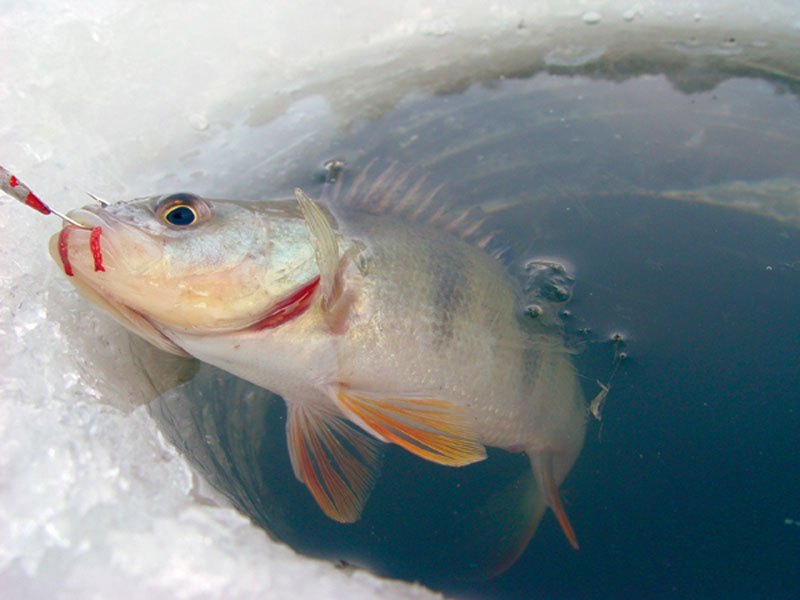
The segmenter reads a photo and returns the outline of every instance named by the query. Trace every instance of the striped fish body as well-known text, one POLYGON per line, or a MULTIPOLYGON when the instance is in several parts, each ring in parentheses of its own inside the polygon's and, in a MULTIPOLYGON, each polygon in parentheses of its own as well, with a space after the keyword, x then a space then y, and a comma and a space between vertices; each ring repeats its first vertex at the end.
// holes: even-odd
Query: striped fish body
MULTIPOLYGON (((572 545, 578 544, 557 490, 579 454, 584 439, 585 409, 580 387, 560 335, 523 315, 519 290, 501 264, 466 239, 477 230, 473 220, 445 217, 443 227, 390 210, 362 210, 351 201, 324 208, 296 189, 296 202, 239 203, 179 194, 69 213, 86 231, 69 226, 50 243, 54 258, 73 273, 76 286, 123 324, 165 350, 196 357, 283 396, 288 408, 287 441, 293 469, 328 517, 347 523, 358 519, 377 477, 382 442, 395 444, 424 459, 448 466, 464 466, 486 458, 486 445, 528 454, 536 481, 535 507, 518 551, 522 550, 547 505, 553 510, 572 545), (104 271, 94 270, 99 252, 104 252, 104 271)), ((415 206, 408 193, 399 204, 415 206)))

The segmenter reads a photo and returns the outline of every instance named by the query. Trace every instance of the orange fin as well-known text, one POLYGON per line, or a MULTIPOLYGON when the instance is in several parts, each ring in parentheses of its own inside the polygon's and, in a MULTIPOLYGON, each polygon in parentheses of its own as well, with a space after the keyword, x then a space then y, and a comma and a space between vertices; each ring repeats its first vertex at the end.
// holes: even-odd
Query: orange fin
POLYGON ((292 467, 297 478, 306 485, 320 507, 327 516, 337 521, 347 523, 357 521, 375 482, 380 460, 380 445, 370 437, 352 426, 339 416, 290 405, 286 429, 288 446, 292 467))
POLYGON ((517 478, 496 489, 492 487, 470 507, 468 512, 462 514, 460 521, 470 523, 469 527, 459 527, 453 534, 453 546, 446 559, 448 563, 454 567, 463 569, 463 578, 469 580, 484 580, 496 577, 508 570, 524 552, 535 532, 547 507, 546 502, 538 487, 531 471, 526 468, 517 478))
POLYGON ((531 464, 538 486, 544 497, 548 505, 555 515, 568 541, 575 550, 579 549, 578 541, 559 496, 558 488, 553 477, 552 462, 552 454, 548 452, 532 452, 530 455, 531 464))
POLYGON ((393 442, 421 457, 440 464, 452 466, 462 466, 485 459, 486 452, 477 435, 469 426, 464 412, 451 402, 428 398, 394 398, 372 393, 369 394, 341 388, 335 395, 341 409, 358 424, 380 439, 393 442))

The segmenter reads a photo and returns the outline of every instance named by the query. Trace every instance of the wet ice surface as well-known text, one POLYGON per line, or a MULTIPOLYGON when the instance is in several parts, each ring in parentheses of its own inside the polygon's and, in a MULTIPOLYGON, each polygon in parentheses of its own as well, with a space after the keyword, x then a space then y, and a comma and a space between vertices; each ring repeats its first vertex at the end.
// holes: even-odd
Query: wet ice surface
MULTIPOLYGON (((796 103, 777 67, 762 80, 710 80, 690 61, 665 77, 644 76, 622 85, 574 77, 595 70, 632 78, 630 66, 614 63, 615 48, 600 37, 610 23, 647 23, 653 14, 650 3, 600 7, 601 22, 588 26, 583 5, 560 15, 581 27, 579 35, 535 48, 535 58, 505 56, 498 66, 480 56, 493 56, 491 46, 470 42, 474 63, 450 79, 429 51, 411 61, 393 46, 399 65, 420 67, 411 77, 388 81, 375 75, 338 85, 333 71, 315 71, 341 32, 307 35, 307 11, 329 11, 359 35, 347 35, 347 52, 404 36, 443 44, 463 27, 487 21, 476 11, 427 12, 423 5, 394 10, 376 21, 359 6, 299 5, 294 28, 244 2, 219 15, 207 4, 187 17, 158 2, 130 13, 124 5, 56 2, 4 11, 4 83, 0 84, 2 161, 59 209, 83 203, 82 188, 113 199, 178 189, 248 198, 318 182, 321 161, 341 153, 355 162, 369 153, 429 168, 463 201, 553 200, 551 237, 537 212, 524 212, 509 229, 514 239, 543 242, 524 249, 567 258, 576 266, 576 293, 569 332, 590 347, 579 357, 590 397, 594 380, 608 374, 607 336, 621 330, 629 338, 631 365, 618 374, 606 405, 604 443, 591 441, 565 491, 584 551, 574 555, 548 519, 526 557, 507 577, 481 587, 482 593, 511 597, 534 590, 553 597, 597 588, 677 596, 720 592, 776 598, 796 584, 797 529, 784 523, 797 517, 796 397, 796 321, 787 298, 796 298, 796 255, 775 240, 796 240, 796 230, 768 222, 755 228, 724 221, 737 232, 764 235, 764 248, 744 256, 746 280, 693 253, 648 252, 642 237, 661 216, 634 211, 636 195, 594 205, 583 191, 669 191, 677 198, 707 202, 774 206, 772 217, 792 218, 781 191, 796 189, 796 103), (582 254, 556 209, 562 198, 575 200, 570 209, 598 222, 582 254), (677 314, 659 312, 655 294, 691 266, 694 277, 680 292, 677 314), (485 81, 415 114, 416 90, 462 91, 474 67, 485 81), (498 74, 530 74, 549 57, 560 78, 500 83, 498 74), (508 114, 509 106, 520 119, 493 123, 491 116, 508 114), (629 214, 625 231, 617 231, 616 214, 629 214), (369 122, 397 106, 375 130, 369 122), (740 130, 736 116, 757 112, 740 130), (41 34, 46 42, 31 48, 31 34, 41 34), (709 280, 708 272, 728 273, 722 280, 709 280)), ((124 331, 85 306, 46 255, 46 240, 58 225, 4 197, 0 199, 0 379, 0 587, 19 597, 265 597, 407 597, 425 592, 298 556, 273 541, 199 481, 157 430, 142 404, 154 395, 124 331)), ((682 17, 676 5, 673 31, 664 44, 690 60, 739 60, 720 79, 748 70, 773 43, 768 36, 724 38, 714 32, 686 33, 696 8, 682 17)), ((493 10, 490 21, 508 40, 541 34, 532 15, 512 2, 493 10)), ((673 229, 681 229, 680 217, 714 221, 719 213, 674 210, 673 229)), ((714 21, 727 7, 703 11, 702 25, 714 21)), ((734 257, 736 248, 721 243, 710 247, 734 257)), ((713 228, 692 230, 695 238, 711 238, 713 228)), ((762 15, 766 21, 792 23, 776 13, 762 15)), ((390 466, 383 498, 393 496, 390 466)), ((393 473, 415 476, 402 461, 393 473)), ((433 478, 423 464, 417 481, 433 478)), ((321 520, 316 533, 334 529, 321 520)), ((752 249, 747 236, 736 247, 752 249)))

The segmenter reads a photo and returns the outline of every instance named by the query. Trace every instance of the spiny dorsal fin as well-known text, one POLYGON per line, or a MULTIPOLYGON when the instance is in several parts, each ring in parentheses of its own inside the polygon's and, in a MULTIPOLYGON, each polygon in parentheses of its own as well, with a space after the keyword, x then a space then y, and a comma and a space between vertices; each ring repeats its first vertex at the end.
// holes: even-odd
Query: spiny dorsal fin
POLYGON ((348 184, 343 184, 346 174, 338 171, 334 181, 326 187, 323 198, 329 205, 336 205, 352 210, 378 215, 391 215, 435 227, 487 251, 491 255, 495 256, 497 231, 490 231, 485 227, 491 213, 479 206, 449 208, 437 195, 445 184, 429 185, 428 176, 412 168, 402 167, 395 163, 381 169, 376 161, 372 161, 348 184))

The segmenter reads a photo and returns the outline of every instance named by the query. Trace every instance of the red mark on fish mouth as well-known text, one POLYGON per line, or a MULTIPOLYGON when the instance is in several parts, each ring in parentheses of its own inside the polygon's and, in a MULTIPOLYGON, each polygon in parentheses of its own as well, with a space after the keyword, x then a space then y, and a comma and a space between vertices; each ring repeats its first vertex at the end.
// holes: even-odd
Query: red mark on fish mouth
MULTIPOLYGON (((62 229, 59 234, 58 245, 58 252, 63 265, 64 271, 67 276, 75 276, 69 258, 69 237, 75 228, 74 226, 67 226, 62 229)), ((100 244, 100 237, 102 234, 102 229, 99 225, 98 227, 92 228, 89 241, 90 248, 94 262, 94 271, 105 271, 100 244)))
POLYGON ((319 285, 320 276, 316 276, 313 280, 274 305, 266 316, 248 328, 248 330, 255 331, 277 327, 299 316, 306 311, 309 307, 314 294, 319 285))
POLYGON ((100 237, 102 233, 102 228, 99 225, 91 230, 90 239, 90 247, 94 262, 94 268, 95 272, 101 271, 105 272, 100 244, 100 237))
POLYGON ((58 252, 63 265, 64 271, 67 276, 73 276, 74 274, 68 256, 68 239, 72 229, 73 229, 72 225, 62 229, 59 235, 58 244, 58 252))

